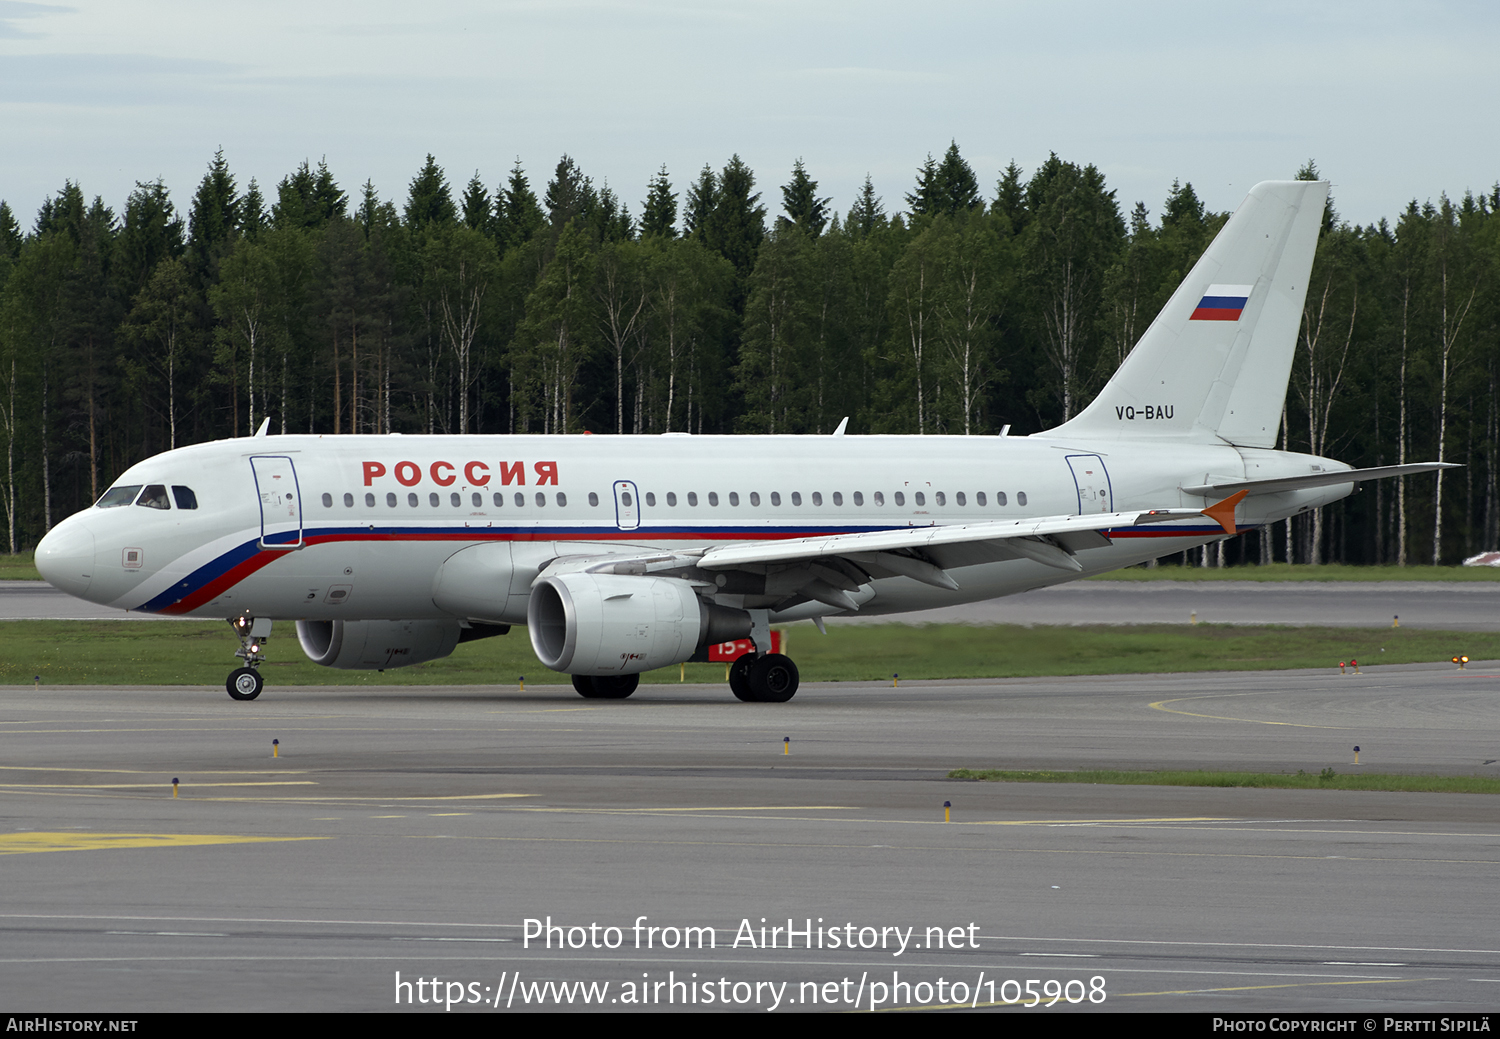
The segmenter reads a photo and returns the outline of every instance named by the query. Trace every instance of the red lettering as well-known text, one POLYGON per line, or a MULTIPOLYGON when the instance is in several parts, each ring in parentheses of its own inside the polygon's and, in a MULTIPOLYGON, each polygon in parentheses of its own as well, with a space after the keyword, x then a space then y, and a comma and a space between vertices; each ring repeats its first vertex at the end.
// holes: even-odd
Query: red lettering
POLYGON ((453 475, 449 475, 445 478, 439 475, 439 469, 445 469, 452 473, 455 467, 447 462, 439 461, 432 463, 430 470, 430 474, 433 480, 437 485, 446 487, 452 485, 455 481, 456 477, 453 475))
POLYGON ((464 466, 464 475, 471 486, 485 486, 489 481, 488 466, 481 462, 471 461, 464 466), (475 470, 484 470, 484 476, 477 475, 475 470))
POLYGON ((367 461, 363 463, 364 485, 368 487, 372 485, 372 480, 377 477, 385 475, 386 469, 384 465, 378 462, 367 461))
POLYGON ((404 486, 410 487, 420 482, 421 476, 421 469, 416 463, 409 461, 401 461, 395 465, 394 474, 397 480, 404 486))
POLYGON ((558 482, 557 461, 534 462, 534 468, 537 478, 537 486, 550 484, 556 486, 558 482))
POLYGON ((525 486, 524 463, 519 461, 513 463, 499 462, 502 485, 508 485, 514 482, 520 485, 525 486))

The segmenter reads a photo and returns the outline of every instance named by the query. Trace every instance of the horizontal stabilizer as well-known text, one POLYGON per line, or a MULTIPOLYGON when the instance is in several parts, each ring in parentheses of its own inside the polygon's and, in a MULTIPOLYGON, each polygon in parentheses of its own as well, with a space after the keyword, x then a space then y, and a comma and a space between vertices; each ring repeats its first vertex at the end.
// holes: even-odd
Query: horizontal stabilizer
POLYGON ((1243 490, 1253 494, 1260 494, 1361 482, 1436 471, 1460 466, 1455 463, 1433 463, 1429 462, 1361 469, 1338 470, 1306 474, 1298 476, 1243 480, 1233 480, 1217 483, 1182 487, 1182 492, 1196 496, 1211 497, 1243 490))

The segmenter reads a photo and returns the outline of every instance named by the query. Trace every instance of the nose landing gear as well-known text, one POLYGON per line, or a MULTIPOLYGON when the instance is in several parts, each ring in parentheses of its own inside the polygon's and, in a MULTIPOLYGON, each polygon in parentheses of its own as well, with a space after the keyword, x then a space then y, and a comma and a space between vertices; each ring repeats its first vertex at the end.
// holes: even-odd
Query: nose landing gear
POLYGON ((262 649, 270 634, 272 621, 267 618, 255 618, 241 615, 229 621, 240 641, 240 647, 234 655, 244 660, 246 665, 231 672, 226 681, 226 690, 231 698, 244 701, 253 700, 259 696, 264 686, 264 681, 258 670, 265 658, 262 649))

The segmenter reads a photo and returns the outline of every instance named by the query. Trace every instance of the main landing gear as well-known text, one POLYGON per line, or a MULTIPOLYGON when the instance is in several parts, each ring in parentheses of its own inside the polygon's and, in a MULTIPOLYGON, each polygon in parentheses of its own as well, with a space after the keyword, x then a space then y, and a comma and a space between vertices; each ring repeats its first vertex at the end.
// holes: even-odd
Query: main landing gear
POLYGON ((246 665, 231 672, 226 681, 226 690, 231 698, 244 701, 253 700, 259 696, 264 686, 264 681, 258 669, 265 659, 262 650, 264 643, 270 634, 271 620, 266 618, 254 618, 244 615, 231 619, 230 623, 240 640, 240 647, 234 655, 244 660, 246 665))
POLYGON ((576 691, 585 698, 596 699, 623 699, 629 697, 639 685, 639 674, 627 674, 629 675, 601 676, 572 675, 572 683, 576 691))
POLYGON ((738 658, 729 667, 729 684, 732 692, 740 701, 780 703, 789 701, 795 694, 799 685, 799 672, 794 662, 784 654, 768 653, 757 657, 752 653, 746 653, 738 658))

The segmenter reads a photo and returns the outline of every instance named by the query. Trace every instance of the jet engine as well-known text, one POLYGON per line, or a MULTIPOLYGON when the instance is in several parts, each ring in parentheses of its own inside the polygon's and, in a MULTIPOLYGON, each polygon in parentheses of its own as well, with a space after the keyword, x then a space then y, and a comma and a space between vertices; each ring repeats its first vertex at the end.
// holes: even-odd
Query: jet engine
POLYGON ((675 578, 578 572, 545 577, 533 586, 528 604, 528 629, 533 647, 540 661, 551 669, 576 675, 614 675, 639 673, 690 659, 700 647, 749 636, 751 625, 749 614, 701 600, 691 583, 675 578))
POLYGON ((455 620, 385 621, 303 620, 296 623, 299 644, 310 660, 320 665, 347 670, 382 670, 413 665, 449 656, 460 642, 505 633, 509 629, 500 625, 476 625, 466 628, 455 620))

